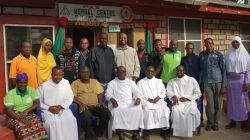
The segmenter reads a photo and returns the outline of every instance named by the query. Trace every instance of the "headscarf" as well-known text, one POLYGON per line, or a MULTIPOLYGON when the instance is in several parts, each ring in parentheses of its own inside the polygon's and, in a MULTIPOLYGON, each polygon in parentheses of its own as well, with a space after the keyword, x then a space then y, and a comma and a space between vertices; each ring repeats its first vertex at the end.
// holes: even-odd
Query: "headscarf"
POLYGON ((241 41, 241 38, 239 36, 235 36, 232 38, 232 42, 235 41, 236 41, 240 43, 240 47, 237 49, 235 49, 232 47, 229 48, 227 53, 226 56, 226 66, 227 72, 231 72, 238 73, 245 72, 250 70, 250 58, 248 53, 241 41))
POLYGON ((44 38, 42 41, 38 56, 37 61, 37 70, 38 84, 40 85, 44 82, 48 80, 50 78, 52 69, 52 68, 57 65, 56 64, 52 53, 50 52, 46 52, 44 48, 45 46, 48 42, 53 42, 50 39, 44 38))
POLYGON ((18 82, 22 80, 26 81, 27 83, 28 81, 28 77, 26 73, 19 73, 21 74, 17 74, 16 77, 16 82, 18 82))

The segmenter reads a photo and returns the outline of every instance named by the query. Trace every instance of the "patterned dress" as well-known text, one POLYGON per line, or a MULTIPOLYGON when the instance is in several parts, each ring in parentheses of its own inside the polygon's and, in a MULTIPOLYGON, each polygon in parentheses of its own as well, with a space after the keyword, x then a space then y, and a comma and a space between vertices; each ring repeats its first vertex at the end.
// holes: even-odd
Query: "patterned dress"
MULTIPOLYGON (((12 129, 14 130, 17 139, 20 140, 40 140, 47 139, 47 137, 45 129, 42 122, 41 121, 36 114, 32 113, 30 113, 25 116, 27 121, 28 119, 30 123, 30 125, 25 125, 22 121, 8 117, 8 126, 12 129)), ((4 99, 4 104, 7 108, 11 109, 17 113, 21 113, 33 106, 33 102, 34 104, 39 98, 38 94, 36 93, 34 88, 28 87, 27 86, 25 93, 21 94, 17 88, 10 90, 7 94, 4 99)))
POLYGON ((44 126, 43 128, 43 124, 36 114, 28 114, 26 117, 27 120, 30 120, 31 125, 29 126, 25 126, 25 124, 17 120, 10 118, 8 120, 8 126, 12 129, 13 129, 15 133, 18 140, 42 140, 47 138, 46 132, 44 126))

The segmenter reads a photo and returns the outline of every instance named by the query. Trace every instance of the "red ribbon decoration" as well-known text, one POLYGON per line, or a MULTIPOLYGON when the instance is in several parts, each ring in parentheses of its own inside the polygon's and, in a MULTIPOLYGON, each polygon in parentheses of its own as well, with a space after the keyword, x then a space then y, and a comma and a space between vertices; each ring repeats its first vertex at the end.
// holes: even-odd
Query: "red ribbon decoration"
POLYGON ((59 20, 59 24, 63 27, 64 27, 69 24, 69 22, 68 18, 64 17, 60 17, 59 20))
POLYGON ((154 21, 149 21, 147 24, 147 28, 149 29, 153 29, 155 26, 155 25, 154 21))

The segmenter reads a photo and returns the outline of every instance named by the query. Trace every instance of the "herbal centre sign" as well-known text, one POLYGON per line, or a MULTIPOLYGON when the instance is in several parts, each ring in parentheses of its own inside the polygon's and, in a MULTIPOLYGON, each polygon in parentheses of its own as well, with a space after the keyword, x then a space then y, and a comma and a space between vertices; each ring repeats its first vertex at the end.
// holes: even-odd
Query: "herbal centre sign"
POLYGON ((121 11, 122 7, 105 6, 91 5, 87 5, 73 4, 59 3, 59 17, 64 17, 68 18, 69 21, 78 21, 97 22, 111 22, 122 23, 121 11))

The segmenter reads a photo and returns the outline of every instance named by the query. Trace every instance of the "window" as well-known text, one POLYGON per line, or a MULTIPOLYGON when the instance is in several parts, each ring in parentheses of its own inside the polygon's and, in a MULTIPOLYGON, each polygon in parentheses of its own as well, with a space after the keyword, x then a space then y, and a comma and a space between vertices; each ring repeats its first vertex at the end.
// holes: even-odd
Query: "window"
POLYGON ((247 49, 248 53, 250 53, 250 24, 243 23, 241 24, 240 25, 240 30, 242 42, 246 49, 247 49))
POLYGON ((6 87, 7 91, 11 88, 11 84, 9 78, 9 72, 11 63, 13 58, 19 54, 20 52, 21 43, 24 41, 29 41, 32 43, 33 53, 34 56, 37 57, 40 47, 42 39, 45 37, 50 38, 52 41, 54 38, 53 34, 54 26, 48 25, 37 25, 39 26, 32 25, 28 26, 18 25, 4 25, 4 36, 5 60, 5 67, 6 87))
POLYGON ((169 43, 171 39, 177 39, 178 41, 178 48, 182 53, 182 55, 185 55, 185 45, 187 42, 191 42, 193 43, 195 48, 194 52, 197 54, 199 54, 201 50, 202 46, 201 29, 201 20, 199 19, 180 18, 179 18, 169 18, 169 43))

